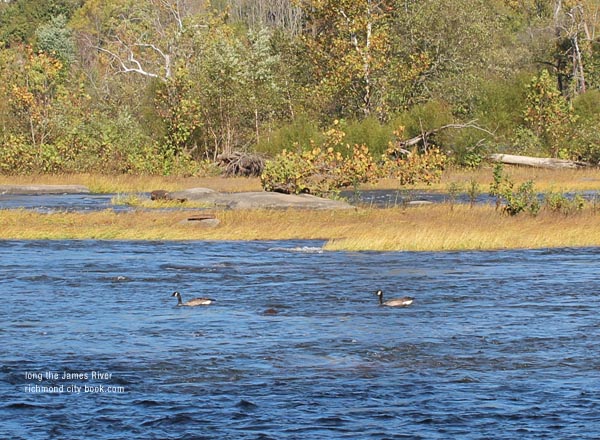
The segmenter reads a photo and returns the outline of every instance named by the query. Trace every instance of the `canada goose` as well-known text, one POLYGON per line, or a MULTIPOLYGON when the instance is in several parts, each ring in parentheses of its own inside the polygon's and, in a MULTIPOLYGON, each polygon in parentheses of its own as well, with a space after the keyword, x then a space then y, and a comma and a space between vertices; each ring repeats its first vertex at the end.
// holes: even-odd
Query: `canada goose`
POLYGON ((376 294, 379 298, 380 305, 386 306, 397 307, 405 307, 411 305, 415 299, 412 297, 404 297, 392 299, 384 302, 383 298, 383 294, 382 290, 377 290, 376 294))
POLYGON ((196 306, 207 305, 211 304, 214 300, 210 298, 196 298, 188 301, 184 303, 182 301, 181 294, 176 291, 170 296, 178 298, 178 302, 177 306, 196 306))

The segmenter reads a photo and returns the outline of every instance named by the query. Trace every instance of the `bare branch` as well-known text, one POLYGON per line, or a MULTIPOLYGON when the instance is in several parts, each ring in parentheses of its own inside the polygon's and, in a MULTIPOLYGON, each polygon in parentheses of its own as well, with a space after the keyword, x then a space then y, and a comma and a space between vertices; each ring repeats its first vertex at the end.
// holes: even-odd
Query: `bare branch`
POLYGON ((419 144, 423 144, 426 151, 427 148, 428 139, 441 131, 448 129, 464 129, 469 128, 479 130, 494 137, 494 133, 476 124, 476 120, 472 120, 463 124, 449 124, 427 131, 422 131, 422 133, 415 137, 396 142, 396 150, 401 153, 406 154, 408 148, 413 147, 419 144))
POLYGON ((141 64, 135 57, 132 51, 130 49, 127 61, 130 63, 134 64, 135 67, 129 67, 123 59, 117 54, 109 50, 99 46, 94 46, 94 48, 102 52, 107 54, 115 61, 120 65, 120 72, 123 73, 131 73, 131 72, 140 74, 144 76, 155 78, 160 78, 160 76, 154 73, 146 71, 142 68, 141 64))

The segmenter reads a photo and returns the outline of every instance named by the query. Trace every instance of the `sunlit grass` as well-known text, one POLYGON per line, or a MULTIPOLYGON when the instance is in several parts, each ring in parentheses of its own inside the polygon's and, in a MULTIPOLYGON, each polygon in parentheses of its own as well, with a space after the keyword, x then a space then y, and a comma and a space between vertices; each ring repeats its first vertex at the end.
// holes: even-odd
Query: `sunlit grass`
POLYGON ((256 178, 194 177, 152 176, 119 175, 83 174, 70 174, 68 175, 44 175, 10 176, 0 175, 0 184, 27 185, 35 184, 60 185, 85 185, 94 193, 140 193, 160 189, 168 191, 176 191, 194 187, 205 187, 224 192, 257 191, 261 190, 260 180, 256 178))
POLYGON ((510 217, 499 213, 492 206, 433 205, 415 208, 364 209, 336 211, 213 210, 212 214, 221 221, 217 227, 185 221, 196 213, 188 211, 135 211, 117 214, 111 210, 89 213, 57 213, 47 214, 24 210, 0 210, 0 239, 96 239, 119 240, 264 240, 317 239, 326 241, 325 248, 331 250, 425 251, 600 246, 600 213, 590 207, 579 213, 567 216, 545 211, 534 217, 526 214, 510 217))
MULTIPOLYGON (((194 187, 205 187, 224 192, 262 191, 259 178, 190 177, 153 176, 84 174, 64 175, 0 176, 0 185, 5 184, 57 184, 86 185, 93 193, 140 193, 160 189, 171 191, 176 191, 194 187)), ((553 191, 573 191, 600 190, 600 169, 595 168, 554 170, 505 166, 505 173, 516 185, 532 179, 538 192, 553 191)), ((364 185, 361 190, 376 189, 409 190, 415 189, 447 192, 450 184, 467 186, 471 181, 477 182, 482 192, 487 192, 492 181, 492 168, 488 166, 473 170, 466 170, 450 168, 443 173, 441 181, 432 185, 419 184, 410 186, 400 187, 395 179, 384 179, 373 185, 364 185)))
POLYGON ((111 204, 117 206, 127 206, 148 209, 182 209, 205 208, 212 206, 208 203, 200 201, 188 200, 184 201, 180 200, 152 200, 144 195, 133 193, 128 193, 124 194, 119 194, 111 198, 111 204))
MULTIPOLYGON (((539 192, 555 191, 570 192, 593 190, 600 190, 600 169, 596 168, 572 169, 564 169, 554 170, 525 167, 505 166, 505 173, 517 186, 529 180, 533 180, 535 190, 539 192)), ((472 181, 478 184, 482 192, 487 192, 493 180, 492 167, 484 167, 473 170, 467 170, 451 168, 444 171, 440 182, 430 185, 420 184, 400 188, 396 180, 390 179, 384 179, 374 185, 364 186, 363 189, 415 189, 445 192, 451 184, 466 186, 472 181)))

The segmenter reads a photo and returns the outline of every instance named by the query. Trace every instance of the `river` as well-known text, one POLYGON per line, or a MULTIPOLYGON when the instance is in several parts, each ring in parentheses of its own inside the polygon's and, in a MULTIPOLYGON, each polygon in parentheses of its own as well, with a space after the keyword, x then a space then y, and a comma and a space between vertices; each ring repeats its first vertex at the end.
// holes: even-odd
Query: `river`
POLYGON ((600 292, 598 248, 578 249, 430 253, 324 252, 316 241, 270 242, 0 241, 1 326, 0 331, 0 438, 15 439, 344 439, 455 439, 598 438, 600 433, 600 292), (379 307, 374 290, 382 288, 388 297, 410 295, 416 299, 408 308, 379 307), (172 291, 180 290, 184 301, 200 295, 214 298, 214 304, 203 307, 177 307, 172 291))

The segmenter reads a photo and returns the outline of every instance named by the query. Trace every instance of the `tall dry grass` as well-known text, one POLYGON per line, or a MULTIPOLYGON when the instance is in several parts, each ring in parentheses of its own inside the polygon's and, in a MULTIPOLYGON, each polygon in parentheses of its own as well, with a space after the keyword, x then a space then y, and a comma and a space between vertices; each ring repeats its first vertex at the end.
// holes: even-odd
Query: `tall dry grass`
MULTIPOLYGON (((570 192, 593 190, 600 190, 600 169, 596 168, 572 169, 562 169, 556 170, 525 167, 505 166, 505 174, 517 185, 532 179, 535 188, 538 192, 557 191, 570 192)), ((476 182, 484 192, 488 191, 489 187, 493 180, 493 167, 482 167, 474 170, 469 170, 450 168, 443 172, 440 182, 430 185, 420 184, 405 189, 411 188, 438 191, 447 191, 450 184, 467 184, 472 181, 476 182)), ((392 179, 384 179, 374 185, 363 187, 367 189, 398 189, 398 183, 392 179)))
POLYGON ((219 191, 227 192, 258 191, 262 189, 258 178, 197 177, 149 176, 126 175, 76 174, 69 175, 42 175, 12 176, 0 175, 0 184, 26 185, 33 184, 64 185, 68 184, 77 185, 86 185, 93 193, 138 193, 161 189, 169 191, 176 191, 194 187, 207 187, 219 191))
MULTIPOLYGON (((0 184, 74 184, 87 185, 94 193, 134 193, 147 192, 157 189, 175 191, 195 187, 206 187, 223 192, 260 191, 262 187, 258 178, 191 177, 78 174, 72 175, 48 175, 10 176, 0 175, 0 184)), ((529 180, 533 180, 537 191, 571 191, 600 190, 600 169, 595 168, 555 170, 505 166, 505 172, 516 185, 529 180)), ((450 184, 466 184, 471 181, 478 182, 482 191, 487 191, 492 180, 492 167, 483 167, 475 170, 447 169, 443 174, 440 182, 430 185, 420 184, 408 187, 402 187, 402 189, 419 189, 437 191, 447 191, 450 184)), ((383 179, 374 185, 365 185, 360 189, 401 189, 395 179, 383 179)))
POLYGON ((425 251, 600 246, 600 214, 591 208, 570 216, 544 211, 534 218, 526 214, 511 217, 498 213, 492 206, 434 205, 414 208, 362 209, 343 211, 272 211, 268 210, 212 211, 221 223, 214 228, 185 220, 195 214, 188 211, 151 212, 143 211, 116 213, 110 210, 91 213, 58 213, 46 214, 30 211, 8 210, 0 211, 0 239, 97 239, 120 240, 263 240, 318 239, 326 241, 325 248, 331 250, 425 251))

